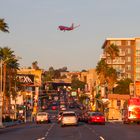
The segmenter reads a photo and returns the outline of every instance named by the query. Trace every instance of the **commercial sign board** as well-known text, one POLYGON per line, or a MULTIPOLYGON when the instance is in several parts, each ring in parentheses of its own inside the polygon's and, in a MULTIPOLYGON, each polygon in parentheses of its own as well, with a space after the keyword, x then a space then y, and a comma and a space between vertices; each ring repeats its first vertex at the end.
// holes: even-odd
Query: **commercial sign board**
POLYGON ((17 77, 17 81, 19 82, 24 86, 29 85, 30 86, 34 85, 34 75, 28 74, 18 74, 17 77))
POLYGON ((18 72, 18 76, 17 77, 21 83, 22 84, 28 86, 41 86, 41 80, 42 70, 28 69, 20 69, 18 72))
POLYGON ((72 91, 71 94, 71 96, 77 96, 77 92, 76 91, 72 91))

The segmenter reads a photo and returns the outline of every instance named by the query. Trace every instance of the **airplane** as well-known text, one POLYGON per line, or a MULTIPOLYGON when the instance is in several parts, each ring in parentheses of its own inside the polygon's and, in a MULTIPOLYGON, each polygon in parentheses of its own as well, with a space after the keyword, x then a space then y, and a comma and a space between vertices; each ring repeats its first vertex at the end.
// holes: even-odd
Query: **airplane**
POLYGON ((60 25, 59 27, 58 25, 58 29, 61 31, 69 31, 73 30, 81 25, 76 26, 75 27, 73 22, 72 25, 69 27, 60 25))

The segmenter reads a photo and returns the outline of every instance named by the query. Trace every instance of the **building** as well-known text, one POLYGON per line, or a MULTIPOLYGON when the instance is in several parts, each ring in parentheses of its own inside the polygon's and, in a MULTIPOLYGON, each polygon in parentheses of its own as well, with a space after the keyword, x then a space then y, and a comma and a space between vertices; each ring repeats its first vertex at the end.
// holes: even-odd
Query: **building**
POLYGON ((130 95, 125 95, 113 94, 109 94, 108 96, 109 102, 109 106, 108 104, 109 109, 108 116, 108 120, 122 120, 122 116, 124 107, 127 102, 128 99, 130 99, 130 95))
POLYGON ((118 74, 118 78, 120 79, 124 78, 128 78, 132 79, 135 83, 135 94, 138 96, 140 96, 140 38, 107 38, 103 44, 102 49, 103 47, 103 55, 100 57, 105 59, 108 65, 112 65, 113 68, 116 69, 116 70, 118 74), (119 56, 112 60, 111 59, 109 55, 105 52, 105 48, 111 45, 112 44, 118 46, 119 50, 119 56))

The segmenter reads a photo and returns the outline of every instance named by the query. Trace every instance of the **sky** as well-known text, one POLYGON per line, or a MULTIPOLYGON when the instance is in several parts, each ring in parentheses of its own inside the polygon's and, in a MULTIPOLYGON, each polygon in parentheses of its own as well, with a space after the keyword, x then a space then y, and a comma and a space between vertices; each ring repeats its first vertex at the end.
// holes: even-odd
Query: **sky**
POLYGON ((106 38, 115 38, 140 37, 140 0, 0 0, 0 18, 4 18, 6 23, 8 24, 10 33, 6 33, 0 32, 0 47, 7 47, 11 48, 16 56, 20 57, 19 62, 21 67, 28 67, 32 65, 32 62, 37 61, 40 68, 48 70, 47 69, 52 66, 56 69, 66 66, 69 71, 80 71, 84 69, 88 70, 89 69, 96 68, 96 66, 102 53, 102 46, 106 38), (73 22, 76 26, 80 24, 80 27, 72 31, 66 31, 64 32, 57 29, 59 25, 70 26, 73 22))

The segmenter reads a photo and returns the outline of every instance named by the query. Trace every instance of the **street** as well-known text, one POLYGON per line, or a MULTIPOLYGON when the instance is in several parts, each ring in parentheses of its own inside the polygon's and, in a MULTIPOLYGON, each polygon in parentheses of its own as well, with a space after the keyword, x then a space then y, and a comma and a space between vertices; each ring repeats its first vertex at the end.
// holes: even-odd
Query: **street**
POLYGON ((41 124, 31 123, 23 124, 7 128, 3 129, 0 130, 0 140, 46 140, 136 140, 140 139, 140 134, 139 136, 140 129, 140 125, 136 124, 126 125, 120 123, 114 122, 116 123, 110 122, 106 123, 106 125, 93 125, 95 124, 90 125, 82 122, 80 122, 78 126, 68 126, 62 127, 54 121, 50 122, 52 123, 46 124, 41 124))

